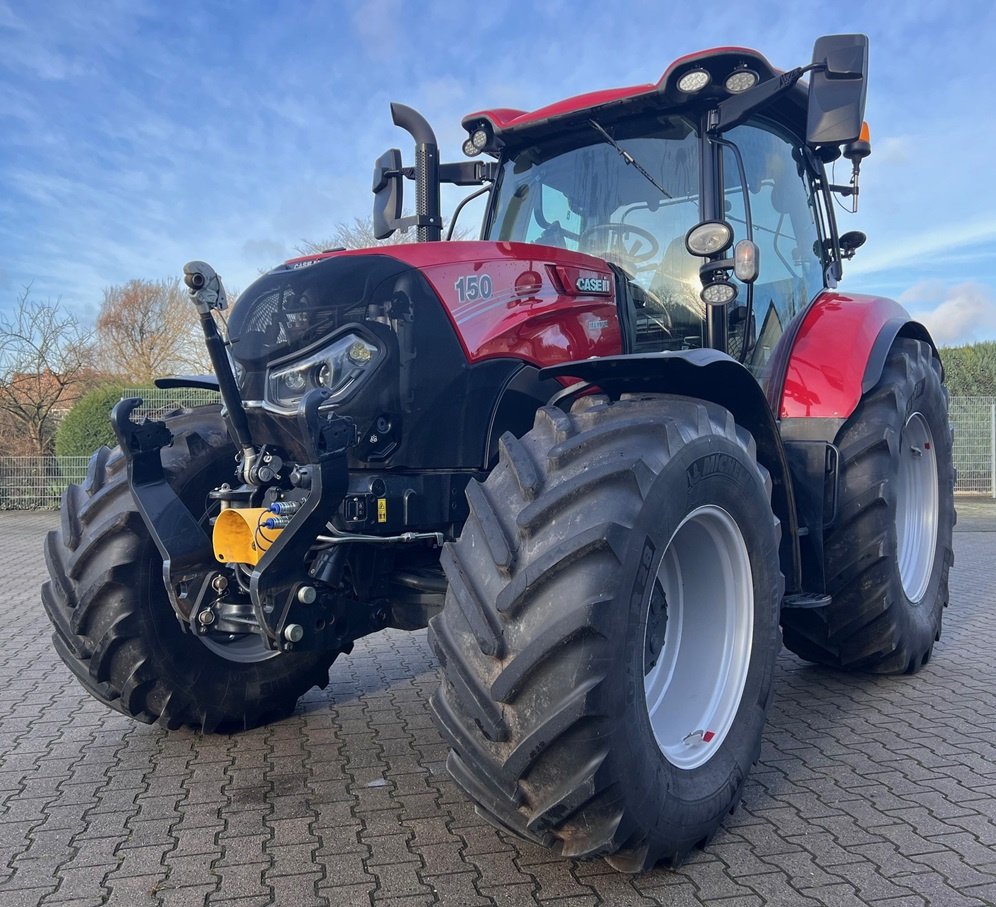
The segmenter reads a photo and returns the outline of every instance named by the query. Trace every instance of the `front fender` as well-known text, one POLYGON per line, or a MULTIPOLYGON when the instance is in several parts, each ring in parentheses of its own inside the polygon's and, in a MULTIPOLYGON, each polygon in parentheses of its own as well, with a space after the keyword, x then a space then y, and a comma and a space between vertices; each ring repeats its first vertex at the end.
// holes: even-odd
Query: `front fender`
POLYGON ((728 355, 712 349, 693 350, 603 357, 561 364, 540 370, 540 378, 573 376, 615 397, 626 392, 668 393, 711 401, 730 410, 739 424, 751 432, 757 445, 758 462, 770 473, 772 483, 772 506, 782 525, 780 558, 788 592, 799 592, 802 588, 802 571, 798 532, 799 524, 791 475, 782 440, 771 409, 759 384, 745 367, 728 355))

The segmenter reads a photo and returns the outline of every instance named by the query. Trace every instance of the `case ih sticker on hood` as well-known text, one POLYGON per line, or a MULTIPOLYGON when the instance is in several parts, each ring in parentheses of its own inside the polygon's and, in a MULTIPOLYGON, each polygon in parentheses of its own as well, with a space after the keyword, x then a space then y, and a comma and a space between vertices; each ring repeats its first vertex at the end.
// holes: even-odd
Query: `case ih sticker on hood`
POLYGON ((611 293, 611 285, 608 277, 578 277, 575 282, 575 287, 578 292, 591 294, 608 295, 611 293))
POLYGON ((605 296, 613 296, 613 284, 611 274, 567 265, 556 264, 548 266, 552 276, 564 294, 574 296, 584 295, 605 296))

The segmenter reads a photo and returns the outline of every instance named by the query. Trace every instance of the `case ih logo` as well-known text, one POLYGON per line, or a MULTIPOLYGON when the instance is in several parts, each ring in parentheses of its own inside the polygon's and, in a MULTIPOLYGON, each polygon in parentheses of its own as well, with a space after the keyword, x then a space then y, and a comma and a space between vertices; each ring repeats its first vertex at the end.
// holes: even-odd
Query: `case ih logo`
POLYGON ((604 277, 578 277, 575 285, 578 292, 602 294, 610 294, 610 282, 608 278, 604 277))

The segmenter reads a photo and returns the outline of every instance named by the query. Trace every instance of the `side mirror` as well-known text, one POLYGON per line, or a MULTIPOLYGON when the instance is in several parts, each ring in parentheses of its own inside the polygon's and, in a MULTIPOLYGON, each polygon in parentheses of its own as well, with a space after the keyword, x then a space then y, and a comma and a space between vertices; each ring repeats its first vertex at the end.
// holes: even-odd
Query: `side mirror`
MULTIPOLYGON (((825 73, 829 79, 855 79, 864 78, 867 67, 867 40, 862 44, 836 44, 827 51, 824 59, 825 73)), ((814 53, 814 62, 818 59, 814 53)))
POLYGON ((401 153, 399 149, 390 149, 377 159, 374 167, 372 188, 375 196, 373 214, 373 233, 378 240, 387 239, 398 229, 402 214, 403 198, 403 178, 401 153))
POLYGON ((859 137, 864 116, 868 59, 868 39, 864 34, 823 36, 815 42, 812 64, 820 67, 811 73, 808 108, 807 143, 812 146, 837 145, 853 141, 859 137))

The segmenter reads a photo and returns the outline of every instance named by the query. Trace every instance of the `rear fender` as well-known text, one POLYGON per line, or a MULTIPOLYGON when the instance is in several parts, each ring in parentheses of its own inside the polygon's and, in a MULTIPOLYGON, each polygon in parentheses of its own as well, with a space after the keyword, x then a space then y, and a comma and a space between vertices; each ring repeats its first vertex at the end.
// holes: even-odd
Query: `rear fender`
POLYGON ((910 337, 930 343, 936 354, 936 348, 925 327, 914 321, 898 303, 885 298, 825 292, 818 297, 806 314, 792 341, 780 389, 776 388, 780 419, 822 419, 836 421, 838 428, 855 410, 863 394, 875 386, 881 376, 889 350, 897 337, 910 337))
POLYGON ((761 388, 748 370, 728 355, 712 349, 605 357, 563 364, 544 369, 540 373, 541 378, 570 376, 597 387, 612 397, 631 392, 669 393, 696 398, 716 403, 730 410, 739 424, 751 432, 756 442, 758 460, 769 472, 772 482, 772 506, 782 525, 780 557, 788 593, 802 591, 802 573, 795 500, 790 471, 774 416, 761 388))
POLYGON ((880 380, 889 351, 898 337, 909 337, 929 343, 937 356, 936 348, 926 328, 913 320, 900 305, 886 298, 823 292, 802 317, 798 330, 786 332, 785 339, 792 348, 775 352, 778 359, 785 363, 783 371, 774 366, 780 385, 768 386, 768 399, 778 402, 782 443, 793 471, 799 522, 806 527, 800 542, 805 586, 809 589, 824 591, 826 585, 824 542, 825 531, 835 520, 838 473, 836 440, 841 429, 863 398, 880 380))

